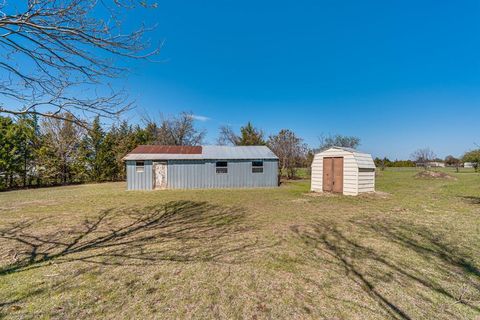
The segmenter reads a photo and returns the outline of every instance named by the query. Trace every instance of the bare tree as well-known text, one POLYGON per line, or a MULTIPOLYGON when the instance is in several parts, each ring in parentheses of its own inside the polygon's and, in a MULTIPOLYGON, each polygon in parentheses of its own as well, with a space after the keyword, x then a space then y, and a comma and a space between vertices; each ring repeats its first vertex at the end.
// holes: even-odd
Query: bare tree
POLYGON ((423 167, 426 171, 429 165, 429 162, 433 161, 436 157, 436 155, 430 148, 426 147, 427 148, 422 148, 417 150, 412 153, 411 158, 416 164, 417 166, 422 167, 423 167))
POLYGON ((239 145, 241 137, 236 134, 230 126, 221 126, 219 130, 220 130, 218 140, 217 138, 217 143, 220 145, 227 145, 231 144, 232 145, 239 145))
POLYGON ((50 178, 59 177, 62 184, 67 184, 74 170, 75 163, 79 158, 79 148, 80 142, 85 132, 83 128, 75 125, 72 119, 74 117, 70 114, 61 114, 60 116, 68 120, 62 120, 59 118, 46 118, 42 121, 40 130, 43 137, 43 145, 39 151, 40 164, 39 169, 44 178, 50 178))
POLYGON ((321 135, 319 138, 319 146, 318 150, 323 150, 334 146, 341 147, 351 148, 353 149, 357 148, 360 144, 360 138, 353 136, 345 136, 337 134, 335 135, 331 135, 327 136, 321 135))
POLYGON ((145 117, 147 136, 150 143, 161 145, 181 145, 194 146, 202 144, 206 134, 206 130, 200 130, 195 127, 193 114, 189 112, 182 112, 180 115, 168 118, 163 117, 158 124, 155 120, 145 117))
POLYGON ((276 135, 270 136, 267 144, 271 149, 279 158, 280 166, 282 170, 287 176, 290 179, 294 178, 296 174, 296 168, 304 161, 307 150, 307 146, 303 142, 303 140, 295 135, 295 133, 287 129, 283 129, 276 135))
POLYGON ((138 6, 149 7, 144 0, 27 0, 25 1, 1 1, 0 6, 0 68, 3 72, 0 81, 0 95, 2 99, 0 106, 0 112, 16 115, 31 114, 84 124, 81 118, 96 115, 103 117, 115 117, 132 106, 123 91, 115 91, 107 84, 108 80, 124 75, 127 69, 116 65, 113 57, 145 59, 157 53, 158 49, 148 51, 150 45, 144 41, 144 34, 147 30, 143 27, 131 32, 124 32, 121 21, 121 12, 130 11, 138 6), (66 113, 74 117, 65 117, 66 113))

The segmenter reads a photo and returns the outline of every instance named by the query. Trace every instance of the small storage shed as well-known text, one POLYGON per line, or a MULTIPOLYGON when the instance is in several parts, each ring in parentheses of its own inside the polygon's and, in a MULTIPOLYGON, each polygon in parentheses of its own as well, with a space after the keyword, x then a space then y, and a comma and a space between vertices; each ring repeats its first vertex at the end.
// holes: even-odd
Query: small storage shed
POLYGON ((126 162, 127 184, 127 190, 182 189, 231 188, 278 187, 278 158, 267 146, 171 146, 141 145, 133 150, 122 159, 126 162))
POLYGON ((319 153, 315 154, 311 169, 311 190, 317 192, 332 192, 355 196, 360 193, 371 192, 375 192, 375 165, 371 155, 357 151, 353 149, 340 147, 331 147, 319 153))

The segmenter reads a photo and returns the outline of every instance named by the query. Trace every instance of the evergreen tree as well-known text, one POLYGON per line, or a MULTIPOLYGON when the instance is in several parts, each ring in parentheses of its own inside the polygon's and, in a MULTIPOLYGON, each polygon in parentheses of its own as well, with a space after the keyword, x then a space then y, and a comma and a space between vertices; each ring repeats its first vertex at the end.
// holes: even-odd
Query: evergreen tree
POLYGON ((101 148, 102 169, 101 178, 104 181, 115 181, 119 179, 121 167, 117 163, 117 144, 116 138, 111 129, 106 135, 103 141, 101 148))
POLYGON ((84 148, 83 156, 85 156, 86 161, 88 165, 88 170, 90 174, 90 179, 98 182, 103 179, 102 173, 105 169, 104 164, 104 158, 105 158, 103 145, 105 137, 105 133, 100 123, 100 118, 97 116, 94 120, 90 129, 84 139, 82 149, 84 148))
POLYGON ((238 145, 247 146, 261 145, 265 145, 266 143, 264 139, 264 136, 263 131, 258 129, 253 126, 251 122, 248 122, 246 126, 242 127, 240 131, 241 133, 240 139, 238 145))
POLYGON ((33 164, 35 149, 37 145, 36 141, 35 128, 36 123, 34 118, 28 115, 23 115, 25 116, 20 116, 16 123, 17 131, 16 137, 18 145, 17 146, 18 155, 21 164, 21 168, 20 170, 22 178, 22 184, 25 188, 27 185, 28 174, 34 170, 33 164))
POLYGON ((0 187, 4 189, 12 187, 13 181, 13 175, 15 163, 15 143, 16 145, 15 136, 15 131, 14 124, 11 118, 7 117, 0 117, 0 187))
POLYGON ((263 131, 254 127, 250 121, 245 126, 241 127, 240 131, 240 135, 236 134, 230 126, 224 126, 220 127, 220 132, 219 136, 217 140, 218 144, 222 145, 233 144, 231 145, 241 146, 264 145, 266 144, 263 131))

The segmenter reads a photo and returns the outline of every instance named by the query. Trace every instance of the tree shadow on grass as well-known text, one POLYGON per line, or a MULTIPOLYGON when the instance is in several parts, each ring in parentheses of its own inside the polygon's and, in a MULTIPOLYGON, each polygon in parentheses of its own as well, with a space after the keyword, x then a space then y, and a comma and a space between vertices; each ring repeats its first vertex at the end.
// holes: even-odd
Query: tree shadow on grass
POLYGON ((474 196, 460 196, 460 198, 464 201, 469 204, 480 205, 480 197, 474 196))
MULTIPOLYGON (((433 311, 443 315, 448 314, 453 318, 458 317, 458 310, 453 306, 460 305, 474 313, 480 312, 480 270, 469 258, 466 252, 449 244, 440 236, 423 227, 411 225, 356 222, 346 226, 339 226, 321 223, 305 227, 293 227, 292 231, 300 238, 310 254, 310 260, 321 268, 325 268, 347 278, 367 296, 379 305, 384 315, 397 319, 409 319, 413 317, 404 309, 409 301, 397 297, 414 295, 418 305, 431 309, 426 311, 431 312, 435 307, 433 299, 439 295, 446 302, 440 310, 433 311), (376 238, 377 246, 368 245, 358 235, 376 238), (357 228, 356 237, 351 236, 351 230, 357 228)), ((365 305, 344 297, 335 297, 328 293, 325 295, 341 304, 352 304, 369 312, 373 311, 365 305)), ((320 285, 311 279, 305 279, 308 281, 320 285)))
POLYGON ((73 261, 81 261, 106 265, 142 265, 155 264, 164 261, 186 262, 207 261, 233 263, 258 246, 258 240, 244 237, 249 228, 243 223, 245 214, 243 209, 213 205, 206 202, 176 201, 160 205, 138 209, 106 210, 93 219, 89 219, 79 226, 68 229, 61 229, 48 234, 34 233, 36 221, 27 221, 14 224, 5 229, 0 230, 0 239, 15 251, 15 261, 0 268, 0 276, 43 266, 47 262, 53 261, 57 264, 73 261))

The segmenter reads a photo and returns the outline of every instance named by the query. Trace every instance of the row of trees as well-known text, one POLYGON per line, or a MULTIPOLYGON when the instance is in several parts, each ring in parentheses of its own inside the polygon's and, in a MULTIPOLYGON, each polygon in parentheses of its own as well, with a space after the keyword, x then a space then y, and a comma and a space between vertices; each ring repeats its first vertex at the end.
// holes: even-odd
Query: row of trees
POLYGON ((477 149, 466 152, 463 156, 459 158, 449 155, 443 159, 438 158, 434 152, 429 148, 422 148, 413 152, 411 156, 411 160, 396 160, 392 161, 386 157, 382 159, 377 157, 374 161, 377 167, 381 168, 382 170, 387 167, 424 167, 426 170, 431 162, 441 162, 450 167, 455 167, 457 169, 465 163, 471 163, 475 170, 477 171, 480 163, 480 149, 477 149))
MULTIPOLYGON (((98 117, 92 122, 90 131, 69 121, 53 118, 46 118, 39 122, 35 116, 26 115, 19 118, 15 121, 8 117, 0 117, 0 180, 0 189, 34 186, 41 186, 76 183, 91 181, 111 181, 124 179, 125 175, 121 158, 136 145, 145 141, 145 132, 139 126, 133 127, 126 122, 112 126, 107 132, 102 128, 98 117)), ((62 117, 69 118, 73 116, 69 114, 63 114, 62 117)))
POLYGON ((392 161, 386 157, 382 158, 377 158, 374 159, 374 160, 376 167, 379 168, 383 169, 387 167, 415 167, 416 163, 412 160, 399 160, 397 159, 392 161))
POLYGON ((412 155, 412 158, 415 162, 417 166, 427 168, 430 162, 443 162, 446 166, 455 167, 458 169, 462 164, 467 163, 471 163, 476 172, 480 163, 480 149, 477 149, 466 152, 461 158, 457 158, 449 154, 445 159, 441 159, 437 157, 435 153, 429 148, 424 148, 416 150, 412 155))

